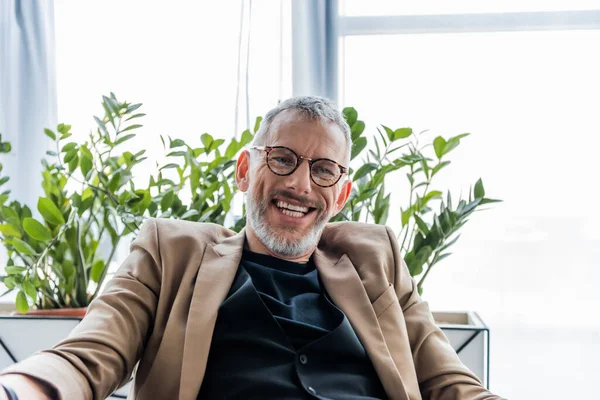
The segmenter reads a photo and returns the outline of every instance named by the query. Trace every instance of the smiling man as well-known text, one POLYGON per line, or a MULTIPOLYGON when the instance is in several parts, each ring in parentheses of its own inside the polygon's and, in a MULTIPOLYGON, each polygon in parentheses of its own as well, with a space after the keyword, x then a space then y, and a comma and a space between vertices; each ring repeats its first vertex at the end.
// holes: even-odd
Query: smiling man
POLYGON ((241 191, 246 192, 247 228, 238 234, 216 225, 170 220, 148 220, 131 246, 131 253, 100 297, 91 304, 87 315, 70 336, 52 349, 40 353, 1 372, 0 381, 8 389, 0 398, 17 395, 24 399, 102 399, 127 381, 138 362, 130 397, 140 399, 404 399, 496 399, 460 361, 440 329, 434 323, 426 303, 420 299, 415 284, 401 258, 394 235, 388 227, 355 223, 328 223, 329 219, 342 209, 352 190, 347 176, 351 147, 349 128, 340 112, 327 100, 315 97, 296 97, 282 103, 266 115, 251 147, 243 151, 237 162, 236 180, 241 191))

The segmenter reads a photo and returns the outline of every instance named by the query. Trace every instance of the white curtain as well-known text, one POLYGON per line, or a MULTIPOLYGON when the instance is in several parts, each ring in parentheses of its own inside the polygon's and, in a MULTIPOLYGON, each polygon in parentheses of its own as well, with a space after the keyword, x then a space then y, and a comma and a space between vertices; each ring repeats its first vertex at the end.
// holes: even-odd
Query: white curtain
POLYGON ((43 133, 43 128, 54 128, 56 124, 56 93, 54 27, 54 0, 1 0, 0 5, 0 130, 3 140, 11 143, 12 151, 8 154, 3 154, 0 162, 4 165, 3 176, 10 176, 8 187, 12 190, 11 199, 16 199, 29 205, 35 213, 38 196, 42 193, 40 182, 42 169, 40 160, 51 145, 51 141, 43 133))

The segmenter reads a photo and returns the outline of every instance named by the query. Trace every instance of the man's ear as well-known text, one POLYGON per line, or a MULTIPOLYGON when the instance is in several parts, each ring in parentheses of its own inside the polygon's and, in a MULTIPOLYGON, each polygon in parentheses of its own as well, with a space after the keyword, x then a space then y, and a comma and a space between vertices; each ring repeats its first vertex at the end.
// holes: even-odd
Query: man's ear
POLYGON ((248 150, 243 150, 239 156, 237 160, 236 167, 236 172, 235 176, 237 185, 241 192, 247 192, 249 185, 250 163, 250 156, 248 150))
POLYGON ((352 183, 350 180, 346 180, 342 185, 342 188, 335 202, 336 210, 335 214, 339 213, 343 208, 347 201, 351 193, 352 187, 352 183))

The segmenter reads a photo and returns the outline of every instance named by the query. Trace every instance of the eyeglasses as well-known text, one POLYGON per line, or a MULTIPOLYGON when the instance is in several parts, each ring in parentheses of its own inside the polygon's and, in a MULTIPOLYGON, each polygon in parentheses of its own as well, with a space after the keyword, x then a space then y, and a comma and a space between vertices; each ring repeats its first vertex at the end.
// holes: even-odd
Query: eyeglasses
POLYGON ((309 167, 311 179, 316 185, 323 187, 329 187, 335 185, 340 179, 342 175, 349 170, 333 160, 324 158, 314 159, 298 155, 292 150, 286 147, 280 146, 255 146, 250 148, 266 152, 266 163, 270 170, 276 175, 285 176, 291 175, 305 159, 309 162, 309 167))

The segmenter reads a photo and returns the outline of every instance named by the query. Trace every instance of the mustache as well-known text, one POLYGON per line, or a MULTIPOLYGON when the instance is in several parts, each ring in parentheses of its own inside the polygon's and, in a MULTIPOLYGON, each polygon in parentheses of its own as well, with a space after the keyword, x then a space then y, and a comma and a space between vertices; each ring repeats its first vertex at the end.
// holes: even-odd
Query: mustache
POLYGON ((301 196, 289 191, 285 190, 280 190, 271 194, 269 201, 271 201, 277 197, 281 199, 285 198, 299 202, 303 205, 307 207, 314 208, 318 210, 324 210, 324 205, 319 201, 313 201, 309 199, 309 198, 305 196, 301 196))

